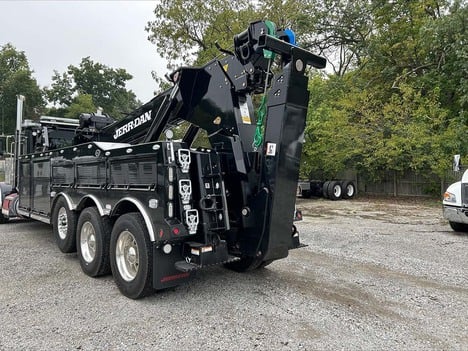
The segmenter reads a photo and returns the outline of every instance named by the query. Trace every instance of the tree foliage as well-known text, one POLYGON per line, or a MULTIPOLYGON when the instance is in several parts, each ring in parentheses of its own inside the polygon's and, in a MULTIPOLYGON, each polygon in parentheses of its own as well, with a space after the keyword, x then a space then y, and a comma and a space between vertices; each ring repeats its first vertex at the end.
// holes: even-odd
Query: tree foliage
MULTIPOLYGON (((372 14, 372 3, 366 0, 325 0, 321 1, 313 0, 306 0, 302 6, 304 10, 298 22, 299 35, 303 35, 304 47, 327 58, 330 66, 334 74, 342 76, 350 70, 357 67, 362 64, 363 57, 366 53, 366 44, 373 32, 375 27, 372 14)), ((296 30, 297 27, 292 27, 296 30)))
POLYGON ((80 94, 73 99, 73 101, 68 108, 65 114, 65 117, 70 118, 78 118, 81 113, 86 112, 92 112, 98 110, 93 101, 93 96, 88 94, 80 94))
POLYGON ((200 64, 219 54, 213 43, 217 40, 224 47, 230 47, 234 35, 245 29, 251 20, 268 19, 283 27, 291 27, 298 35, 299 45, 326 57, 329 63, 326 74, 314 74, 310 82, 311 99, 306 129, 301 171, 304 176, 316 172, 333 177, 346 168, 354 168, 377 179, 385 170, 400 173, 411 170, 425 174, 431 173, 442 176, 449 167, 453 153, 468 154, 466 138, 468 134, 468 44, 468 10, 466 2, 459 0, 424 0, 418 1, 396 0, 308 0, 298 1, 290 0, 222 2, 218 1, 178 1, 158 3, 155 10, 155 20, 147 25, 150 40, 157 45, 163 56, 172 63, 200 64))
MULTIPOLYGON (((95 106, 102 107, 106 113, 116 118, 120 118, 137 107, 138 102, 134 93, 126 88, 126 82, 133 77, 124 69, 120 68, 114 69, 100 63, 95 62, 88 57, 84 57, 78 66, 69 65, 66 72, 61 74, 55 70, 52 80, 51 88, 46 89, 46 94, 49 102, 59 106, 60 109, 55 109, 55 112, 62 112, 69 114, 71 107, 75 108, 79 105, 84 106, 95 106), (84 98, 92 97, 92 103, 82 104, 84 98), (77 103, 77 98, 82 101, 77 103)), ((80 111, 83 112, 94 112, 92 111, 80 111)))
POLYGON ((202 64, 207 62, 220 54, 215 43, 226 49, 233 49, 233 37, 245 30, 250 22, 264 18, 272 21, 282 28, 295 26, 303 16, 296 10, 302 6, 304 2, 297 0, 277 0, 267 1, 263 0, 254 2, 245 0, 237 1, 222 1, 218 0, 206 1, 200 1, 175 0, 175 1, 158 3, 154 11, 155 19, 147 24, 146 29, 149 34, 148 39, 157 46, 161 55, 168 60, 170 69, 177 64, 202 64))
POLYGON ((36 81, 33 77, 27 58, 24 52, 17 50, 12 44, 8 43, 0 47, 0 101, 1 133, 10 134, 14 132, 16 120, 17 95, 23 95, 26 99, 24 105, 24 118, 33 119, 39 115, 43 107, 43 100, 42 93, 36 81))
POLYGON ((468 117, 466 111, 467 85, 467 70, 466 27, 467 9, 458 3, 450 7, 445 2, 427 1, 415 2, 395 1, 390 4, 384 1, 374 1, 372 14, 374 29, 371 36, 365 41, 365 48, 355 69, 343 75, 338 75, 321 81, 313 80, 310 87, 323 98, 316 99, 309 115, 306 132, 315 143, 306 144, 303 159, 303 174, 325 169, 330 175, 339 172, 341 167, 352 167, 377 179, 384 171, 390 170, 400 173, 411 170, 424 174, 438 174, 441 178, 449 167, 452 155, 456 153, 467 154, 468 117), (330 164, 329 156, 341 166, 330 164))

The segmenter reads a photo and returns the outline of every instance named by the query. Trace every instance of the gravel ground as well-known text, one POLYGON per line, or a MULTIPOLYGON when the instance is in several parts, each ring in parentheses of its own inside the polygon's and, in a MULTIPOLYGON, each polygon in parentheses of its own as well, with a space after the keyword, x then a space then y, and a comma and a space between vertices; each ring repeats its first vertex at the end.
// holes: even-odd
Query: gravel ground
POLYGON ((333 202, 320 199, 298 200, 298 207, 304 211, 304 221, 298 223, 302 241, 309 247, 291 251, 287 259, 276 261, 265 269, 246 274, 240 274, 216 267, 202 271, 192 283, 136 301, 121 296, 111 277, 95 279, 83 275, 75 254, 63 254, 55 247, 50 226, 35 222, 19 221, 0 226, 0 350, 180 350, 187 349, 228 350, 429 350, 468 350, 468 289, 467 260, 468 235, 453 233, 441 216, 440 206, 430 201, 361 199, 333 202))

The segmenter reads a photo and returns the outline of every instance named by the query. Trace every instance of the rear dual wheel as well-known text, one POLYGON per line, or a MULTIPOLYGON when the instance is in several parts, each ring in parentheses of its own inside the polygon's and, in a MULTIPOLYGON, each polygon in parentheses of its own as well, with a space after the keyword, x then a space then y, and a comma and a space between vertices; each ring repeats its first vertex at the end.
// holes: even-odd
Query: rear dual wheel
POLYGON ((323 197, 328 199, 335 200, 336 200, 340 199, 342 195, 342 191, 341 184, 339 181, 327 181, 323 183, 322 192, 323 197))
POLYGON ((106 217, 101 217, 98 211, 95 207, 88 207, 81 212, 78 220, 76 241, 77 243, 77 250, 81 268, 85 274, 92 277, 96 277, 110 273, 109 248, 109 244, 111 229, 110 220, 106 217))
POLYGON ((118 218, 113 227, 110 242, 110 257, 112 273, 115 281, 122 294, 133 299, 137 299, 148 295, 153 292, 153 269, 152 265, 153 259, 153 254, 150 240, 143 218, 139 213, 127 213, 118 218))
POLYGON ((356 186, 354 182, 352 181, 343 181, 341 185, 342 185, 343 195, 342 193, 342 198, 345 199, 349 199, 353 198, 356 194, 356 186))
POLYGON ((332 180, 334 181, 327 181, 323 183, 322 193, 324 198, 327 198, 333 200, 345 199, 349 199, 353 198, 356 194, 356 187, 353 181, 346 180, 342 181, 332 180))

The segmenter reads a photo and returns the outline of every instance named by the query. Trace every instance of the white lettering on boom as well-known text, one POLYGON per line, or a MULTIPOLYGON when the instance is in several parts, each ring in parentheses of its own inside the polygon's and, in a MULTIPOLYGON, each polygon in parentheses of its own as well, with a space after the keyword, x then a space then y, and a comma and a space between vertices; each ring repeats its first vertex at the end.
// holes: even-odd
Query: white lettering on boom
POLYGON ((119 128, 116 129, 114 134, 113 136, 114 140, 115 140, 129 132, 135 128, 136 128, 142 125, 151 120, 151 111, 149 111, 144 114, 135 118, 135 119, 127 123, 123 126, 119 128))

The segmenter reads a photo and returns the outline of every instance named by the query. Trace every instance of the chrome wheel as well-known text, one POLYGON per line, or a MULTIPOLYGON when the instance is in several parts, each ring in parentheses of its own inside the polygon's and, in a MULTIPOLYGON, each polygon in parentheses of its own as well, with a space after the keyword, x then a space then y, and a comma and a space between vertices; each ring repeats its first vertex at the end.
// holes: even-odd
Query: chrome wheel
POLYGON ((81 254, 84 260, 89 263, 93 261, 95 257, 96 253, 96 233, 93 225, 88 221, 82 225, 80 233, 80 244, 81 254))
POLYGON ((346 188, 346 195, 350 198, 354 196, 354 185, 352 184, 348 184, 348 186, 346 188))
POLYGON ((139 266, 139 255, 138 246, 135 238, 131 232, 126 230, 121 232, 117 240, 115 252, 116 256, 115 260, 120 274, 123 279, 128 282, 134 280, 138 272, 139 266))
POLYGON ((68 230, 68 221, 67 210, 63 207, 61 207, 58 212, 58 232, 60 239, 64 240, 67 236, 68 230))
POLYGON ((340 185, 338 184, 339 185, 335 185, 333 189, 333 193, 336 198, 340 198, 341 197, 342 189, 340 185))

